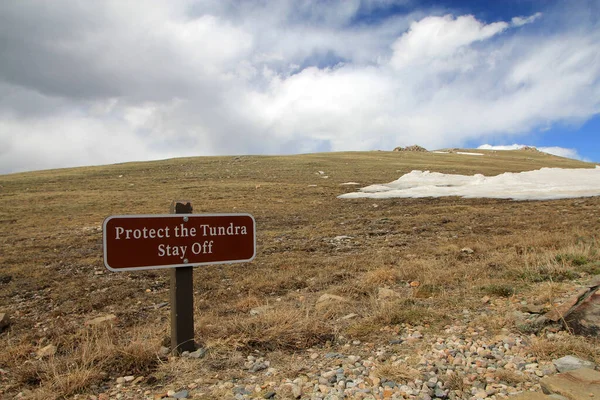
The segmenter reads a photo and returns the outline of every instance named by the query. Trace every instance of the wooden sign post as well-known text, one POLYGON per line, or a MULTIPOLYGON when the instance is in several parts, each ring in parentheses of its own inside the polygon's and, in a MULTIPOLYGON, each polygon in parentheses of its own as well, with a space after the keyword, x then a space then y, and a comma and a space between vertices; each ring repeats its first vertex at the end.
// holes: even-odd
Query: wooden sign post
POLYGON ((103 226, 103 241, 104 263, 107 269, 114 271, 128 271, 165 268, 173 268, 170 278, 171 332, 171 351, 176 354, 186 351, 194 351, 193 294, 193 266, 225 263, 248 262, 254 259, 256 252, 256 233, 254 218, 248 214, 192 214, 192 203, 185 201, 174 201, 171 205, 171 214, 161 215, 134 215, 112 216, 105 219, 103 226))
MULTIPOLYGON (((173 354, 178 354, 185 351, 195 352, 194 333, 193 282, 193 266, 185 267, 175 268, 170 271, 170 295, 171 317, 171 350, 173 354)), ((191 214, 193 210, 191 202, 173 201, 171 205, 171 214, 191 214)))

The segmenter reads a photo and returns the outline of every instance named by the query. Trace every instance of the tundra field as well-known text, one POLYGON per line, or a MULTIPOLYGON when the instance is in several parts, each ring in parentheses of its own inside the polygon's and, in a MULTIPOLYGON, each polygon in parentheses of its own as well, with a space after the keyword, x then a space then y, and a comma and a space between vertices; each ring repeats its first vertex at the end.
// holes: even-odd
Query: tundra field
MULTIPOLYGON (((413 170, 485 176, 550 167, 591 168, 593 164, 527 151, 478 151, 485 156, 407 152, 369 152, 271 156, 203 157, 0 175, 0 311, 10 319, 0 334, 0 398, 160 398, 186 388, 188 398, 298 398, 279 389, 282 382, 293 381, 324 365, 330 354, 353 354, 364 359, 373 357, 373 376, 366 386, 393 380, 399 385, 419 374, 418 364, 432 342, 428 338, 443 338, 459 323, 485 337, 516 334, 539 363, 570 353, 600 363, 600 349, 596 338, 571 335, 566 328, 557 336, 555 327, 536 327, 518 320, 514 313, 527 304, 550 310, 600 272, 600 197, 545 201, 525 201, 449 198, 401 199, 340 199, 336 197, 371 184, 390 182, 413 170), (169 270, 109 272, 102 261, 102 221, 109 215, 167 213, 172 200, 191 200, 195 213, 251 213, 257 221, 257 256, 251 263, 196 267, 194 271, 195 334, 198 347, 207 350, 201 358, 169 356, 164 347, 170 334, 169 270), (265 368, 251 368, 247 362, 266 360, 265 368), (257 388, 251 392, 234 390, 240 383, 257 388), (383 345, 388 355, 376 353, 383 345), (341 185, 357 181, 361 186, 341 185), (407 338, 407 331, 420 334, 407 338)), ((520 385, 529 375, 498 368, 493 379, 508 386, 520 385)), ((458 379, 447 373, 444 387, 468 392, 468 376, 458 379)))

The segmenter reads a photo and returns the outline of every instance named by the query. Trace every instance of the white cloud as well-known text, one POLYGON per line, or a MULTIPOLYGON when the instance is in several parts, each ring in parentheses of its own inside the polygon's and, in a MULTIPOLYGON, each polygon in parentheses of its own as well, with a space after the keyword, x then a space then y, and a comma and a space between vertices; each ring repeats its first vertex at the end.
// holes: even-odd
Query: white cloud
POLYGON ((548 200, 596 196, 600 196, 600 166, 593 169, 577 169, 543 168, 539 170, 516 173, 504 173, 496 176, 488 177, 478 174, 471 176, 422 171, 415 170, 388 184, 368 186, 355 193, 348 193, 337 197, 345 199, 364 198, 384 199, 389 198, 414 198, 456 196, 467 198, 491 198, 521 200, 548 200))
POLYGON ((485 40, 507 29, 509 25, 505 22, 496 22, 487 25, 477 20, 471 15, 461 16, 454 18, 451 14, 441 17, 428 17, 412 23, 409 31, 396 40, 392 45, 393 53, 390 63, 394 68, 400 68, 426 64, 436 59, 446 59, 454 54, 462 48, 476 42, 485 40))
POLYGON ((538 150, 550 154, 562 157, 574 159, 583 160, 583 158, 578 153, 576 149, 571 148, 567 148, 555 146, 547 147, 541 146, 543 147, 530 146, 521 144, 503 145, 493 145, 485 144, 478 147, 478 149, 493 150, 516 150, 528 147, 536 148, 538 150))
POLYGON ((528 17, 514 17, 510 20, 514 26, 521 26, 532 23, 543 15, 542 14, 541 12, 538 12, 528 17))
POLYGON ((577 150, 570 148, 566 148, 554 146, 549 147, 538 147, 538 150, 550 154, 562 157, 582 160, 583 158, 578 154, 577 150))
POLYGON ((442 15, 430 10, 418 10, 369 23, 355 22, 358 13, 387 7, 389 0, 331 2, 309 1, 247 2, 204 0, 153 1, 150 5, 116 1, 100 2, 81 8, 76 1, 64 0, 57 6, 41 6, 39 2, 26 0, 0 3, 0 40, 3 57, 0 69, 0 139, 0 172, 187 155, 387 149, 416 143, 429 148, 454 147, 481 137, 517 135, 558 122, 582 122, 600 110, 600 29, 597 25, 554 26, 552 35, 541 29, 528 31, 528 24, 540 24, 550 18, 517 17, 510 21, 486 23, 468 15, 442 15))

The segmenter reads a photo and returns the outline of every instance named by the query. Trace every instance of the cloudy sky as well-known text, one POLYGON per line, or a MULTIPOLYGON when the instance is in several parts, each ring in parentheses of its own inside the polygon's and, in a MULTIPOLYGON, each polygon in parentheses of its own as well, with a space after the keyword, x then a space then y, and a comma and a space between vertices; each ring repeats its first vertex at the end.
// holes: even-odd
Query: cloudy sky
POLYGON ((520 144, 567 149, 572 156, 600 162, 600 0, 561 1, 555 0, 452 1, 386 0, 219 0, 121 1, 20 0, 0 2, 0 173, 39 169, 199 155, 252 154, 286 154, 325 151, 391 149, 416 143, 429 149, 520 144))

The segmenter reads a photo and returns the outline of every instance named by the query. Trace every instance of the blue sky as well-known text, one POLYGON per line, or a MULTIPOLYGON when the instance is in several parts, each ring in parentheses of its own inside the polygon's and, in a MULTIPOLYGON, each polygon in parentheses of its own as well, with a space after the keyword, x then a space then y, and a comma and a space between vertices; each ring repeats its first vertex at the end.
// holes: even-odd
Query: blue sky
POLYGON ((563 1, 545 0, 462 1, 400 0, 282 0, 270 2, 245 0, 188 0, 129 2, 114 0, 88 3, 83 8, 77 0, 60 0, 51 4, 39 0, 0 3, 0 173, 40 169, 188 156, 243 154, 287 154, 328 151, 390 150, 397 146, 418 144, 429 149, 526 144, 551 149, 556 154, 600 162, 600 151, 597 139, 600 119, 600 0, 563 1))

